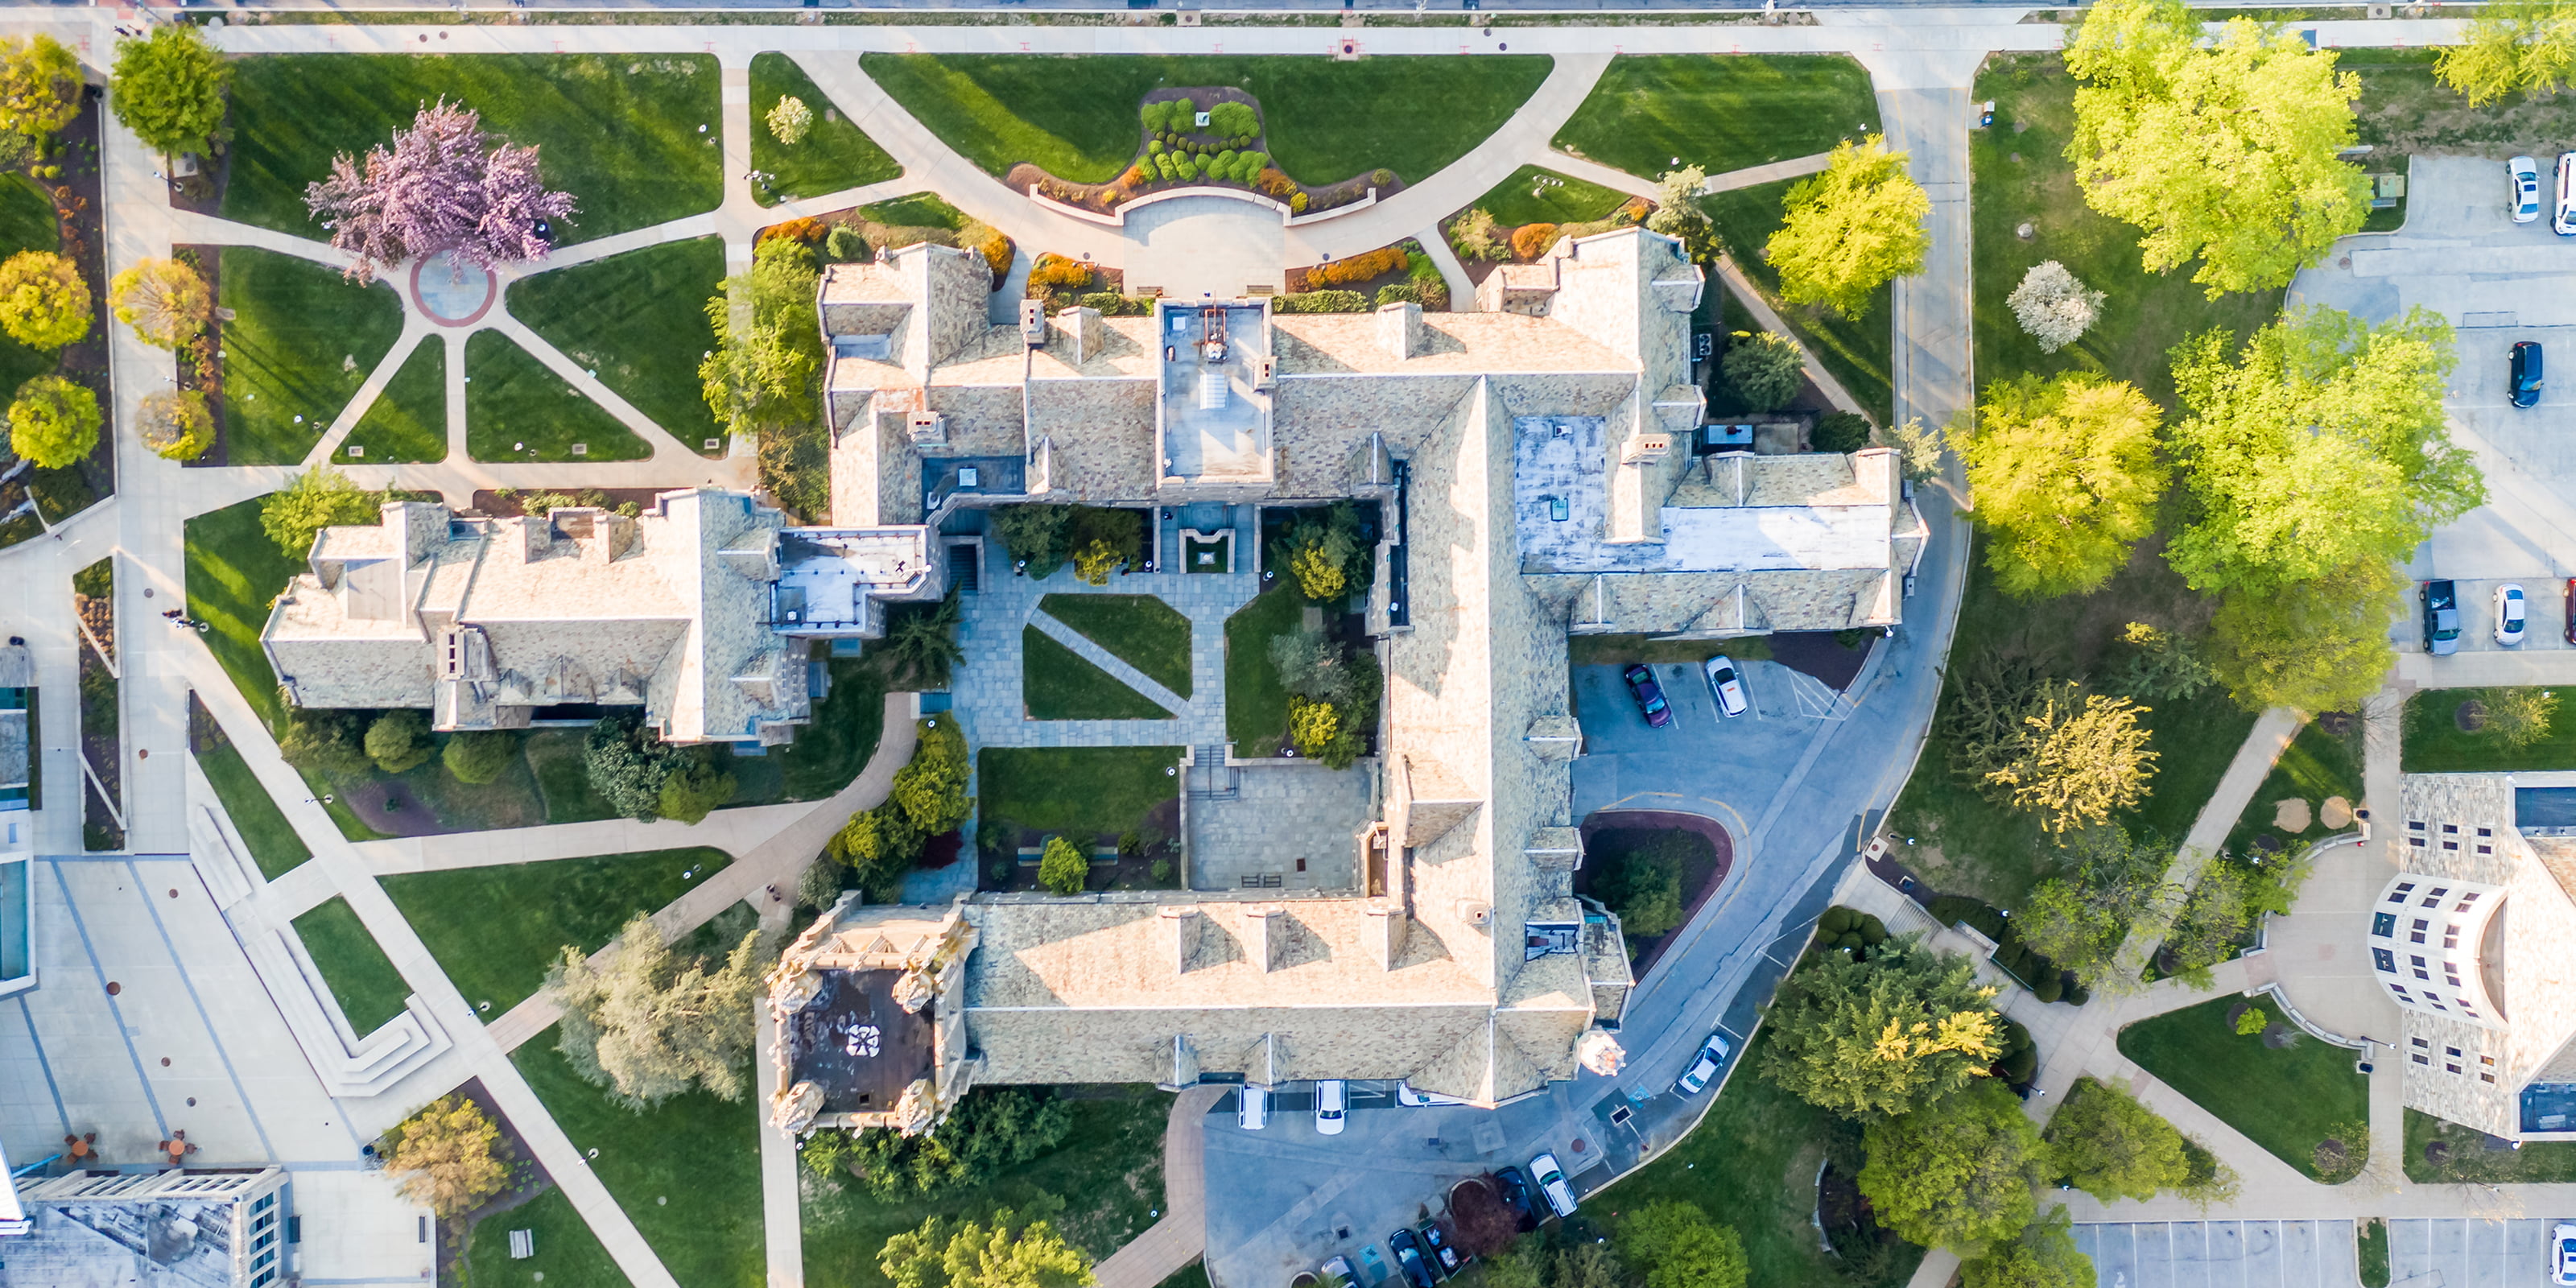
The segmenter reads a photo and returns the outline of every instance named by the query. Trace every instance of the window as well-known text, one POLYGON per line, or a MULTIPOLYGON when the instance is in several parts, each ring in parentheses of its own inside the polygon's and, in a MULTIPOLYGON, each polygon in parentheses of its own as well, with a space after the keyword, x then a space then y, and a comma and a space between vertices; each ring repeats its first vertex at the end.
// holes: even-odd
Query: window
POLYGON ((2435 887, 2428 892, 2430 897, 2438 899, 2449 893, 2448 887, 2435 887))
POLYGON ((2426 825, 2422 820, 2408 820, 2408 828, 2413 831, 2421 831, 2425 829, 2426 825))
POLYGON ((2495 1066, 2496 1062, 2494 1057, 2490 1055, 2481 1055, 2479 1058, 2480 1064, 2485 1067, 2491 1068, 2495 1066))
POLYGON ((2496 1076, 2491 1073, 2487 1073, 2481 1072, 2478 1077, 2483 1084, 2494 1085, 2497 1081, 2496 1076))
POLYGON ((2462 1050, 2455 1046, 2446 1045, 2444 1049, 2446 1056, 2452 1059, 2459 1059, 2463 1054, 2462 1050))
POLYGON ((2442 946, 2447 950, 2455 950, 2458 946, 2457 928, 2453 927, 2450 933, 2445 935, 2442 946))
POLYGON ((2426 919, 2417 918, 2413 921, 2410 928, 2409 942, 2416 944, 2425 944, 2429 923, 2426 919))
POLYGON ((2413 968, 2412 975, 2420 981, 2430 981, 2431 977, 2428 971, 2421 967, 2413 968))
POLYGON ((2425 999, 2428 1004, 2432 1006, 2435 1010, 2447 1013, 2448 1008, 2441 1003, 2438 997, 2427 996, 2425 999))
MULTIPOLYGON (((2463 914, 2469 912, 2474 901, 2474 896, 2469 896, 2457 904, 2454 909, 2454 913, 2463 914)), ((2488 847, 2480 847, 2481 853, 2488 852, 2488 847)))
POLYGON ((2393 903, 2402 903, 2409 894, 2416 888, 2414 883, 2408 882, 2397 885, 2392 891, 2388 900, 2393 903))
MULTIPOLYGON (((2483 855, 2490 855, 2494 852, 2491 844, 2482 843, 2475 846, 2476 853, 2483 855)), ((2467 906, 2463 903, 2458 910, 2465 911, 2467 906)))
POLYGON ((2447 1073, 2455 1076, 2461 1073, 2461 1067, 2455 1063, 2445 1063, 2445 1069, 2447 1073))
MULTIPOLYGON (((2427 839, 2421 836, 2410 836, 2409 841, 2410 848, 2422 849, 2427 847, 2427 839)), ((2403 890, 2392 896, 2392 901, 2403 901, 2405 895, 2403 890)))
POLYGON ((2393 914, 2381 912, 2374 914, 2371 933, 2376 937, 2386 938, 2393 937, 2397 920, 2393 914))
POLYGON ((2441 830, 2445 835, 2457 834, 2459 829, 2457 824, 2447 823, 2442 824, 2441 830))
POLYGON ((2493 836, 2492 829, 2488 827, 2478 827, 2475 833, 2478 837, 2484 838, 2493 836))
POLYGON ((2414 955, 2409 958, 2411 966, 2420 969, 2424 968, 2428 964, 2425 957, 2418 955, 2414 955))
POLYGON ((2465 911, 2468 905, 2473 904, 2480 896, 2478 892, 2466 892, 2461 895, 2460 910, 2465 911))
POLYGON ((2396 972, 2396 967, 2393 953, 2383 948, 2373 948, 2372 952, 2376 968, 2380 971, 2392 974, 2396 972))
POLYGON ((2429 1049, 2429 1044, 2427 1040, 2421 1037, 2414 1037, 2410 1039, 2412 1047, 2419 1049, 2429 1049))
POLYGON ((2422 1054, 2414 1054, 2411 1058, 2415 1064, 2423 1066, 2429 1066, 2430 1062, 2429 1058, 2422 1054))
MULTIPOLYGON (((2459 842, 2452 840, 2445 840, 2442 844, 2442 850, 2456 852, 2459 848, 2459 842)), ((2424 901, 2424 906, 2432 906, 2439 893, 2436 895, 2427 897, 2424 901)))

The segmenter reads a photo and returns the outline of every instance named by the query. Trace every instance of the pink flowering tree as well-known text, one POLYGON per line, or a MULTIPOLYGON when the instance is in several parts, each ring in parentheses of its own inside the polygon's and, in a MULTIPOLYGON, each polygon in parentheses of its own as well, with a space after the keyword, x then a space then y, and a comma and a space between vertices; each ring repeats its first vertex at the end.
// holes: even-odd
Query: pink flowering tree
POLYGON ((332 177, 307 186, 307 207, 330 228, 332 245, 357 257, 346 275, 362 282, 392 264, 445 251, 487 270, 499 263, 542 259, 550 248, 536 228, 541 221, 568 218, 577 208, 570 193, 546 190, 541 180, 535 147, 513 147, 480 129, 478 113, 442 100, 419 111, 411 130, 394 132, 392 148, 373 147, 361 163, 345 153, 334 158, 332 177))

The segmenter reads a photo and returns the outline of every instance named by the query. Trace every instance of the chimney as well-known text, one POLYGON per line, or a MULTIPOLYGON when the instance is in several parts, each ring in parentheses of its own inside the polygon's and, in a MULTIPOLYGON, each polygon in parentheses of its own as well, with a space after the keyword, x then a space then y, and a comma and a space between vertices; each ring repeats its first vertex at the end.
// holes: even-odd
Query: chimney
POLYGON ((1261 971, 1266 973, 1284 965, 1287 918, 1283 908, 1274 904, 1243 905, 1243 940, 1247 958, 1261 971))
POLYGON ((1400 302, 1384 305, 1377 310, 1381 341, 1392 355, 1400 360, 1421 355, 1425 349, 1422 313, 1419 303, 1400 302))
POLYGON ((1069 344, 1069 351, 1064 356, 1068 362, 1077 366, 1101 354, 1108 334, 1098 308, 1074 307, 1061 310, 1056 316, 1056 324, 1069 344))
POLYGON ((1169 928, 1168 939, 1173 944, 1176 974, 1186 974, 1195 963, 1199 946, 1202 921, 1200 911, 1196 906, 1163 907, 1159 914, 1169 928))
POLYGON ((1363 946, 1382 969, 1392 970, 1401 955, 1409 927, 1409 916, 1398 902, 1383 897, 1370 900, 1363 928, 1363 946))

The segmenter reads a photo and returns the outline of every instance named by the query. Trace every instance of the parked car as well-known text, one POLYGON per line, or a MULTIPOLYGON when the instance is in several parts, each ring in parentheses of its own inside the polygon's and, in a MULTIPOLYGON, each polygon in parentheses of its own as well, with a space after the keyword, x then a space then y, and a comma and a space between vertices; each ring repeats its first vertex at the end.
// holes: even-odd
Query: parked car
POLYGON ((1746 696, 1736 666, 1727 658, 1721 655, 1709 657, 1703 664, 1703 671, 1721 714, 1731 717, 1742 714, 1747 708, 1746 696))
POLYGON ((2495 621, 2494 637, 2498 645, 2508 647, 2516 646, 2524 641, 2526 626, 2526 598, 2522 586, 2508 583, 2495 588, 2494 597, 2495 621))
POLYGON ((2509 192, 2509 205, 2512 221, 2517 224, 2534 222, 2539 218, 2542 207, 2541 181, 2535 159, 2527 156, 2519 156, 2508 160, 2509 192))
POLYGON ((1328 1136, 1341 1134, 1346 1125, 1347 1101, 1347 1086, 1343 1080, 1327 1080, 1316 1083, 1315 1115, 1315 1128, 1318 1134, 1328 1136))
POLYGON ((1642 664, 1631 664, 1623 673, 1623 677, 1629 686, 1643 716, 1651 727, 1666 727, 1672 723, 1673 717, 1669 702, 1654 678, 1650 668, 1642 664))
POLYGON ((2570 644, 2576 644, 2576 577, 2567 579, 2565 591, 2566 626, 2565 637, 2570 644))
POLYGON ((1505 1166, 1494 1171, 1492 1178, 1504 1202, 1519 1217, 1519 1228, 1525 1232, 1536 1228, 1536 1217, 1529 1182, 1517 1167, 1505 1166))
POLYGON ((2552 1259, 2553 1283, 2564 1288, 2576 1284, 2576 1223, 2560 1222, 2555 1225, 2552 1235, 2553 1254, 2552 1259))
POLYGON ((1571 1216, 1577 1209, 1576 1200, 1555 1158, 1552 1153, 1542 1153, 1530 1160, 1529 1169, 1538 1190, 1555 1216, 1560 1217, 1571 1216))
POLYGON ((2436 656, 2448 656, 2457 653, 2460 628, 2455 586, 2451 580, 2431 580, 2424 583, 2420 591, 2424 648, 2427 653, 2436 656))
POLYGON ((1397 1099, 1402 1106, 1414 1107, 1468 1105, 1469 1101, 1460 1098, 1433 1093, 1421 1092, 1410 1087, 1409 1082, 1400 1082, 1397 1089, 1397 1099))
POLYGON ((2540 399, 2544 383, 2543 347, 2538 341, 2518 341, 2511 347, 2509 359, 2509 400, 2517 408, 2535 407, 2540 399))
POLYGON ((1454 1275, 1464 1262, 1457 1250, 1442 1233, 1435 1219, 1427 1219, 1416 1226, 1416 1231, 1430 1259, 1443 1276, 1454 1275))
POLYGON ((1266 1125, 1270 1108, 1270 1094, 1267 1089, 1255 1086, 1247 1085, 1241 1088, 1238 1106, 1238 1126, 1245 1131, 1261 1131, 1266 1125))
POLYGON ((2576 152, 2566 152, 2558 157, 2555 176, 2555 211, 2552 229, 2561 236, 2576 235, 2576 152))
POLYGON ((1399 1228, 1388 1236, 1387 1243, 1402 1273, 1413 1288, 1434 1288, 1437 1278, 1411 1230, 1399 1228))
POLYGON ((1722 1033, 1712 1032, 1702 1046, 1688 1069, 1684 1071, 1675 1084, 1675 1091, 1682 1096, 1696 1095, 1712 1081, 1731 1057, 1731 1045, 1722 1033))
POLYGON ((1356 1282, 1351 1264, 1346 1257, 1337 1255, 1328 1259, 1320 1268, 1321 1288, 1355 1288, 1356 1282))

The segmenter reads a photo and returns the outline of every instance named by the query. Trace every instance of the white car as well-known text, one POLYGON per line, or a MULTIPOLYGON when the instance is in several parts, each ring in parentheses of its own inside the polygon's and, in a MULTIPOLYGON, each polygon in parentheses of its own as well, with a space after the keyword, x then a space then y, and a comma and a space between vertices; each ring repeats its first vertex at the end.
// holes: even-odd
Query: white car
POLYGON ((2523 587, 2509 583, 2497 587, 2494 593, 2495 624, 2494 637, 2498 645, 2508 647, 2516 646, 2524 641, 2526 628, 2526 599, 2523 587))
POLYGON ((1680 1076, 1675 1085, 1675 1092, 1686 1097, 1702 1092, 1731 1056, 1731 1045, 1722 1033, 1712 1033, 1697 1053, 1691 1066, 1680 1076))
POLYGON ((1315 1128, 1318 1134, 1328 1136, 1341 1134, 1346 1127, 1347 1101, 1346 1083, 1341 1080, 1327 1080, 1316 1083, 1315 1116, 1315 1128))
POLYGON ((2512 222, 2519 224, 2537 222, 2542 211, 2542 183, 2535 158, 2520 156, 2508 160, 2509 192, 2508 200, 2512 222))
POLYGON ((1249 1131, 1260 1131, 1266 1126, 1270 1105, 1270 1092, 1264 1088, 1248 1085, 1241 1089, 1238 1107, 1238 1124, 1241 1129, 1249 1131))
POLYGON ((1701 667, 1722 715, 1733 717, 1746 711, 1747 701, 1737 668, 1728 658, 1721 655, 1708 658, 1701 667))
POLYGON ((2552 1257, 2553 1283, 2564 1288, 2576 1284, 2576 1223, 2561 1222, 2555 1225, 2552 1235, 2552 1257))
POLYGON ((1530 1161, 1528 1171, 1549 1207, 1557 1217, 1571 1216, 1577 1209, 1576 1201, 1560 1167, 1552 1153, 1541 1153, 1530 1161))
POLYGON ((1410 1107, 1447 1106, 1469 1105, 1469 1101, 1456 1097, 1418 1091, 1410 1087, 1409 1082, 1400 1082, 1396 1092, 1399 1104, 1410 1107))

